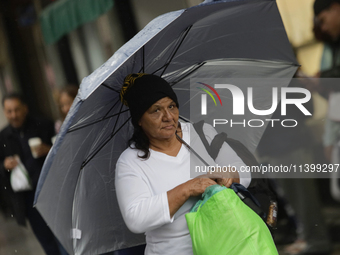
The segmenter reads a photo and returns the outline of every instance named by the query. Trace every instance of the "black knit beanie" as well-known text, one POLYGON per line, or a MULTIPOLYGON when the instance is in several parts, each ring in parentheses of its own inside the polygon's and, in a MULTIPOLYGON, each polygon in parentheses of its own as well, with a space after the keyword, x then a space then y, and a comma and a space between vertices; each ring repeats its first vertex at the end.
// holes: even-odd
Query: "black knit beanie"
POLYGON ((165 97, 169 97, 176 103, 177 107, 179 106, 176 94, 175 93, 169 83, 162 78, 158 76, 149 74, 139 73, 131 74, 125 77, 123 86, 120 93, 121 100, 125 105, 129 106, 133 124, 138 126, 138 123, 143 114, 156 102, 161 99, 165 97))
POLYGON ((315 0, 314 5, 314 12, 315 16, 318 16, 321 12, 330 7, 333 2, 335 2, 340 3, 340 0, 315 0))

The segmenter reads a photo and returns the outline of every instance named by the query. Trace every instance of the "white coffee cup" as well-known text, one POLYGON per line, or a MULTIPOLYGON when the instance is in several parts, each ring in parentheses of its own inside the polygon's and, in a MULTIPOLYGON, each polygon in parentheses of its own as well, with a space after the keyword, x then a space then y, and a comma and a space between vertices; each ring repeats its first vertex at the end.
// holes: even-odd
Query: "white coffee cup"
POLYGON ((30 147, 33 158, 38 158, 37 151, 38 145, 39 147, 42 143, 42 141, 39 137, 36 137, 28 139, 28 143, 30 147))

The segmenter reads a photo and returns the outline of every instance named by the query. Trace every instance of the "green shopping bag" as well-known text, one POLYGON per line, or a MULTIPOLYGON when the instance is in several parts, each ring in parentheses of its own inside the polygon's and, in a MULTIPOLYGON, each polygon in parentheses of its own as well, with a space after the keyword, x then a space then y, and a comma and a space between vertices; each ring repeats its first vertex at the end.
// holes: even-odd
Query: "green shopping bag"
POLYGON ((221 186, 214 185, 207 188, 203 196, 207 198, 199 205, 197 211, 186 214, 186 219, 192 241, 193 251, 195 255, 274 255, 278 253, 269 230, 263 221, 259 216, 240 200, 233 190, 224 187, 220 192, 221 186), (210 198, 209 195, 213 194, 210 198))

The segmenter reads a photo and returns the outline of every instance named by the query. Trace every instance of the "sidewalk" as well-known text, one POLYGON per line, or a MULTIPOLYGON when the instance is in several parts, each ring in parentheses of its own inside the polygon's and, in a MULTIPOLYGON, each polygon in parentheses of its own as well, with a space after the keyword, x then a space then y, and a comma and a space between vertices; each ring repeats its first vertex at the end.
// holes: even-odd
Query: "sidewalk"
MULTIPOLYGON (((5 219, 1 213, 0 215, 0 255, 44 255, 44 252, 32 232, 29 226, 27 228, 21 227, 17 225, 14 219, 5 219)), ((324 208, 324 213, 326 218, 326 222, 329 227, 330 232, 332 237, 333 245, 333 251, 332 255, 340 255, 340 206, 336 207, 328 207, 324 208)), ((280 255, 287 255, 283 251, 283 245, 278 248, 280 255)))
MULTIPOLYGON (((340 207, 338 206, 327 206, 329 207, 324 207, 323 212, 325 216, 326 223, 328 227, 329 232, 332 239, 333 247, 333 251, 330 255, 340 255, 340 207)), ((280 255, 286 255, 288 254, 284 252, 284 246, 278 246, 278 250, 280 255)))
POLYGON ((18 226, 14 219, 6 218, 0 213, 0 254, 3 255, 44 255, 45 253, 36 239, 31 229, 28 224, 27 228, 18 226))

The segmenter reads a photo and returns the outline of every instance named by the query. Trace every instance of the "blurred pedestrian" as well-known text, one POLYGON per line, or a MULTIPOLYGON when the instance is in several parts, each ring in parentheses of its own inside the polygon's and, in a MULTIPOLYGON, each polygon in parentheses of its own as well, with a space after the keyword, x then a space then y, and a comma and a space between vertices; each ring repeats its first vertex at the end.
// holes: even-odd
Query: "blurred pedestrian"
MULTIPOLYGON (((315 24, 314 34, 317 39, 325 43, 320 69, 321 70, 317 76, 324 78, 340 78, 340 0, 316 0, 314 4, 315 24)), ((340 116, 339 112, 340 104, 340 87, 337 82, 332 82, 332 86, 324 87, 319 86, 318 91, 322 95, 328 100, 328 114, 326 118, 323 138, 324 152, 326 159, 330 162, 336 164, 340 163, 340 116)), ((340 201, 340 187, 337 173, 332 173, 331 184, 331 193, 334 199, 340 201)))
MULTIPOLYGON (((326 34, 334 43, 339 42, 340 34, 340 0, 315 0, 314 5, 314 12, 316 20, 322 32, 326 34)), ((335 63, 329 70, 326 70, 321 73, 321 77, 340 77, 340 64, 335 63)), ((340 54, 338 46, 334 53, 335 55, 340 54)))
POLYGON ((59 133, 60 129, 61 126, 67 115, 78 92, 78 87, 74 85, 68 85, 63 88, 60 91, 57 102, 59 109, 60 115, 60 119, 56 120, 55 127, 56 133, 59 133))
POLYGON ((54 134, 54 126, 52 122, 43 119, 39 119, 29 115, 29 109, 23 98, 20 94, 13 93, 5 96, 2 101, 5 116, 9 123, 0 133, 0 176, 5 186, 3 187, 4 193, 10 202, 11 212, 19 225, 26 226, 26 219, 28 220, 34 233, 47 255, 57 255, 62 254, 59 249, 57 241, 51 231, 38 212, 33 206, 34 195, 39 176, 46 156, 51 148, 51 139, 54 134), (26 180, 29 185, 22 186, 21 189, 14 188, 14 183, 19 182, 15 177, 14 172, 19 173, 27 172, 26 180), (35 141, 35 146, 31 149, 29 142, 32 145, 30 141, 35 141))

